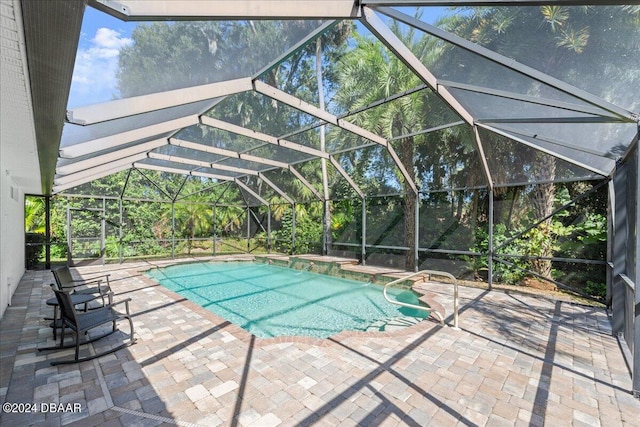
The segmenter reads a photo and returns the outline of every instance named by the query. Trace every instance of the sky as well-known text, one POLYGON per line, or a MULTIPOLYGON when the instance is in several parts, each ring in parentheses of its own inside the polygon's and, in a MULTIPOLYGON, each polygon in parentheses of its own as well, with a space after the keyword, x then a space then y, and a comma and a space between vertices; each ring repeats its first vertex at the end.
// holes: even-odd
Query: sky
POLYGON ((137 23, 129 23, 121 21, 97 10, 87 6, 85 13, 72 80, 71 90, 67 107, 71 108, 95 103, 108 101, 118 97, 116 74, 120 49, 133 43, 130 36, 137 23))
MULTIPOLYGON (((139 23, 135 22, 125 22, 90 7, 86 7, 73 75, 69 98, 67 105, 67 109, 108 101, 119 98, 116 75, 119 53, 122 48, 132 44, 131 33, 139 23)), ((424 21, 431 22, 443 14, 444 8, 429 8, 430 12, 423 17, 424 21)), ((406 13, 413 14, 409 11, 402 10, 406 13)))

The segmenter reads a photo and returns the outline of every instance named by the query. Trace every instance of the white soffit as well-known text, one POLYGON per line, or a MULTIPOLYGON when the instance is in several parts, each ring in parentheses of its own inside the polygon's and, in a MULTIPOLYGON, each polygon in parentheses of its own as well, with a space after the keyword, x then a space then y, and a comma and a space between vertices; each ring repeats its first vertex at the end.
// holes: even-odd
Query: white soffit
POLYGON ((0 145, 1 173, 9 175, 14 183, 20 187, 25 194, 42 194, 41 178, 33 116, 33 112, 21 16, 17 1, 2 0, 0 4, 2 31, 0 35, 0 41, 2 45, 0 52, 0 89, 1 93, 0 116, 0 145))

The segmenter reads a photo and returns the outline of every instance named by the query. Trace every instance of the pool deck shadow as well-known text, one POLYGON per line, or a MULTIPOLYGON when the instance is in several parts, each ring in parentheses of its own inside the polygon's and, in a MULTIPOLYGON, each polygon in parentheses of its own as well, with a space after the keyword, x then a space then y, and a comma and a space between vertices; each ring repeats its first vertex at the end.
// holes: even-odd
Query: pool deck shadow
MULTIPOLYGON (((86 277, 98 272, 110 272, 116 299, 130 297, 138 343, 108 356, 80 364, 52 367, 49 362, 61 357, 61 352, 37 352, 37 348, 52 343, 52 333, 44 318, 52 314, 45 301, 53 295, 48 285, 54 280, 50 271, 27 271, 0 323, 1 363, 0 393, 3 403, 32 404, 46 412, 26 413, 26 405, 9 405, 0 415, 0 426, 152 426, 161 425, 210 426, 449 426, 549 425, 554 426, 640 426, 640 401, 630 396, 631 379, 606 312, 599 308, 513 292, 460 287, 460 331, 427 319, 403 330, 381 333, 344 332, 328 339, 296 338, 260 339, 155 283, 140 272, 171 262, 137 263, 76 268, 77 275, 86 277)), ((433 285, 432 290, 450 315, 452 304, 451 285, 433 285)), ((118 336, 91 344, 100 349, 115 342, 118 336)))

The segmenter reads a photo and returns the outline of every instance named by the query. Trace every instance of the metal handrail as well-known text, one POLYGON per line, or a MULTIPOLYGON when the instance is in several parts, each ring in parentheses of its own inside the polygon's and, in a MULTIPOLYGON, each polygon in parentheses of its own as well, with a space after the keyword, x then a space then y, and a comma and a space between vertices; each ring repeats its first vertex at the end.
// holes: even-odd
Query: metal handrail
POLYGON ((458 314, 459 300, 458 289, 458 283, 456 278, 451 274, 447 272, 434 270, 422 270, 420 271, 392 281, 386 284, 383 289, 383 296, 390 303, 410 308, 433 312, 438 314, 442 323, 444 323, 444 319, 443 315, 436 311, 425 307, 407 303, 405 303, 395 300, 390 299, 386 292, 388 287, 417 276, 425 275, 432 276, 432 275, 446 277, 453 281, 454 289, 454 329, 459 329, 458 314))

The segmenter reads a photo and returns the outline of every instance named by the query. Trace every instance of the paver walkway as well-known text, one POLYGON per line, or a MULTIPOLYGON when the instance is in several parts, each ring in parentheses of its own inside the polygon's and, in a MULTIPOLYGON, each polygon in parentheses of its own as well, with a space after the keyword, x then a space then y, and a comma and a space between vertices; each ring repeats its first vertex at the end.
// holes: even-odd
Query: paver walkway
MULTIPOLYGON (((605 310, 516 293, 461 287, 460 331, 428 320, 395 333, 344 333, 327 340, 297 339, 260 339, 155 284, 139 272, 150 267, 150 263, 104 266, 100 271, 110 271, 116 298, 131 297, 138 343, 105 357, 75 365, 50 366, 49 362, 62 356, 62 352, 38 353, 37 347, 52 344, 51 332, 43 318, 52 314, 44 301, 53 295, 48 285, 53 279, 51 272, 26 272, 0 325, 1 363, 0 395, 4 403, 33 403, 48 413, 0 413, 1 426, 153 426, 157 425, 206 426, 350 426, 426 426, 514 426, 640 426, 640 401, 630 395, 631 379, 605 310)), ((447 310, 451 310, 451 288, 432 287, 447 310)), ((82 267, 76 271, 86 277, 97 268, 82 267)), ((97 351, 117 338, 94 342, 97 351)))

